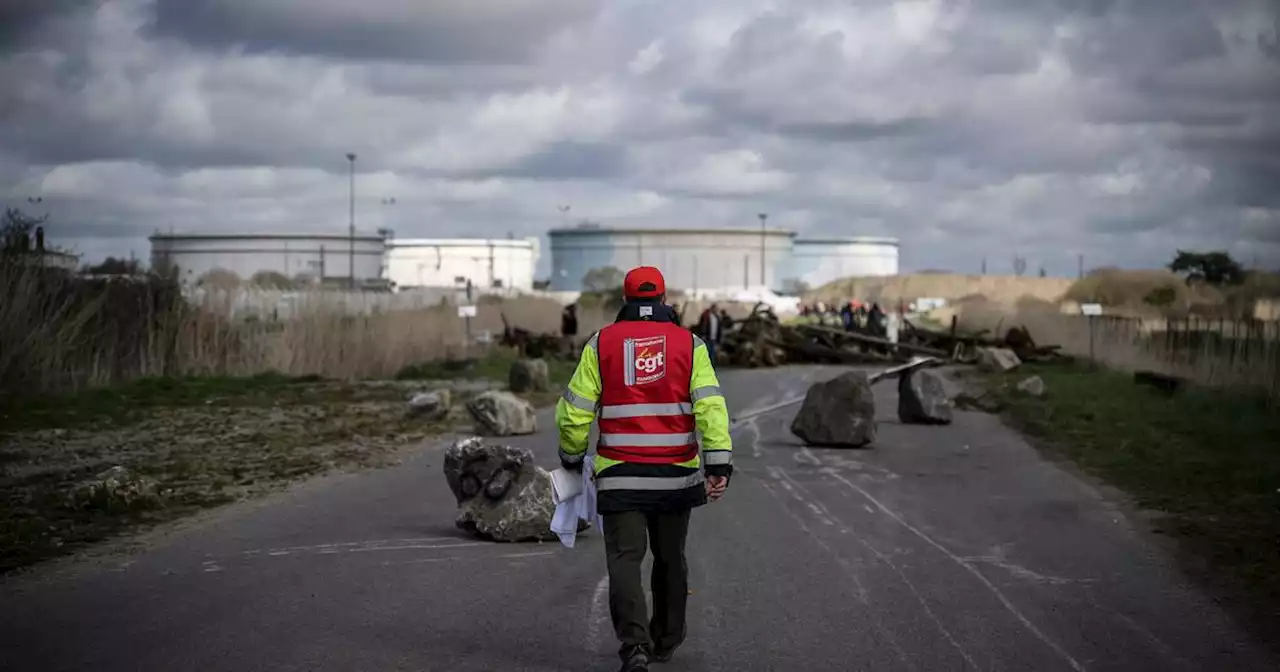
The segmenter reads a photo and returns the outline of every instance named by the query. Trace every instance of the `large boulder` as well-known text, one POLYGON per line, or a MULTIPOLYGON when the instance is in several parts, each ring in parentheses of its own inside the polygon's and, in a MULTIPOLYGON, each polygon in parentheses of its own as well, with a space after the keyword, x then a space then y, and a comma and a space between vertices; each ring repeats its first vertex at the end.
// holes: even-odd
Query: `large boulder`
POLYGON ((1007 348, 991 347, 982 347, 977 349, 978 365, 981 370, 993 373, 1001 373, 1014 369, 1020 365, 1021 361, 1013 351, 1007 348))
MULTIPOLYGON (((467 437, 457 441, 446 451, 443 468, 447 483, 458 504, 457 527, 484 539, 503 542, 513 542, 558 539, 549 527, 555 510, 552 481, 549 472, 535 465, 532 453, 527 449, 509 446, 485 445, 480 437, 467 437)), ((581 521, 579 530, 586 529, 587 521, 581 521)))
POLYGON ((946 394, 944 386, 938 376, 928 371, 909 371, 898 378, 898 417, 901 422, 908 424, 942 425, 952 423, 952 403, 946 394))
POLYGON ((548 364, 543 359, 522 359, 513 362, 509 370, 509 387, 512 392, 519 393, 534 391, 546 391, 550 389, 548 364))
POLYGON ((451 403, 451 392, 446 389, 415 393, 408 402, 408 415, 428 421, 435 421, 442 420, 449 415, 451 403))
POLYGON ((534 408, 528 402, 509 392, 492 390, 477 395, 466 404, 467 410, 475 422, 477 433, 487 436, 505 436, 531 434, 538 430, 534 408))
POLYGON ((841 375, 828 381, 811 385, 802 405, 791 425, 791 432, 807 444, 819 446, 846 447, 864 447, 876 439, 875 401, 868 377, 865 373, 853 371, 841 375))

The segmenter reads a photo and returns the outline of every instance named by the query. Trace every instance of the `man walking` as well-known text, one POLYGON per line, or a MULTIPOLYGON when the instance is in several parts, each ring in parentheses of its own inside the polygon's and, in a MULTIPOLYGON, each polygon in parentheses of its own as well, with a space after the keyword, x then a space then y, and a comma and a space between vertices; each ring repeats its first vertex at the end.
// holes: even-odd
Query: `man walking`
POLYGON ((707 348, 709 357, 713 367, 716 362, 716 354, 719 348, 721 334, 722 318, 717 305, 713 303, 701 314, 697 328, 707 348))
POLYGON ((674 311, 665 304, 665 281, 658 268, 640 266, 630 271, 624 279, 624 305, 615 322, 593 335, 583 349, 578 366, 555 410, 561 463, 567 469, 582 469, 592 420, 599 418, 599 434, 594 469, 607 558, 610 612, 621 646, 622 672, 645 672, 650 661, 667 662, 686 636, 687 569, 685 543, 692 509, 725 494, 732 471, 728 412, 703 339, 676 325, 674 311), (647 546, 654 554, 651 580, 654 614, 649 618, 641 572, 647 546))
POLYGON ((567 344, 569 351, 572 352, 576 344, 576 338, 578 331, 578 320, 576 312, 576 302, 567 306, 563 309, 561 319, 562 319, 561 326, 562 341, 567 344))

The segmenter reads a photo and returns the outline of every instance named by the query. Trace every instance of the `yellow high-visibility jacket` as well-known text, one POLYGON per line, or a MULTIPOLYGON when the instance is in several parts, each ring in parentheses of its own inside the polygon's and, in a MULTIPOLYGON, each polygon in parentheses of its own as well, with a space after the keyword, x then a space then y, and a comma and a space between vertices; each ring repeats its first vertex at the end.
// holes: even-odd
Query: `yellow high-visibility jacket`
MULTIPOLYGON (((672 465, 635 464, 595 455, 593 464, 600 488, 597 501, 601 513, 635 510, 665 510, 691 507, 706 502, 701 473, 729 477, 732 473, 732 445, 727 407, 705 343, 694 335, 692 370, 689 385, 692 408, 702 453, 707 456, 705 468, 700 456, 672 465), (653 484, 635 488, 613 488, 603 485, 608 482, 644 482, 653 484), (664 480, 677 483, 675 487, 659 483, 664 480)), ((562 463, 567 467, 579 466, 586 455, 591 427, 596 417, 603 384, 600 374, 597 331, 584 347, 576 369, 556 407, 556 421, 559 437, 559 452, 562 463)))

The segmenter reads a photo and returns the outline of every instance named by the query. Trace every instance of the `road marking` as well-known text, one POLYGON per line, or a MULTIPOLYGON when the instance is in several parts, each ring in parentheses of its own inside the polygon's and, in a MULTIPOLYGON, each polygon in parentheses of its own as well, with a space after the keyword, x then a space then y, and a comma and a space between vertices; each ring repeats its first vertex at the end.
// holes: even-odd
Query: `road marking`
POLYGON ((396 546, 358 547, 347 549, 347 553, 377 552, 420 549, 433 549, 456 548, 487 545, 491 545, 495 542, 478 542, 467 542, 451 544, 408 544, 396 546))
MULTIPOLYGON (((887 556, 879 551, 858 534, 852 536, 865 548, 896 573, 905 586, 909 589, 927 616, 938 629, 946 640, 953 646, 970 668, 976 670, 981 668, 934 612, 914 584, 901 568, 887 556)), ((797 489, 804 491, 804 486, 783 470, 779 470, 781 477, 793 483, 797 489)), ((839 520, 818 498, 813 496, 813 500, 829 518, 839 520)), ((842 534, 849 534, 849 530, 842 523, 839 527, 842 534)))
POLYGON ((1184 658, 1171 648, 1161 639, 1130 617, 1115 609, 1109 607, 1098 602, 1091 588, 1084 591, 1087 600, 1096 608, 1114 616, 1131 629, 1148 639, 1162 655, 1186 669, 1193 670, 1198 669, 1188 660, 1184 658))
POLYGON ((773 466, 768 466, 767 469, 771 476, 798 501, 811 510, 817 519, 829 526, 834 526, 835 522, 826 514, 825 507, 820 507, 799 491, 793 487, 791 479, 780 468, 773 466))
POLYGON ((587 641, 593 654, 603 649, 604 643, 601 638, 601 624, 606 620, 607 604, 607 597, 609 586, 609 578, 607 574, 600 579, 593 591, 586 627, 587 635, 587 641))
MULTIPOLYGON (((868 608, 867 613, 876 632, 883 636, 902 664, 912 670, 917 669, 907 656, 891 633, 885 628, 877 609, 871 608, 869 597, 865 586, 852 564, 825 542, 805 524, 804 519, 789 509, 775 489, 774 484, 762 479, 760 483, 769 494, 778 499, 784 512, 793 518, 800 529, 807 534, 842 567, 853 584, 856 597, 861 604, 868 608)), ((794 490, 790 493, 795 497, 794 490)))
MULTIPOLYGON (((252 557, 262 555, 276 557, 297 554, 328 554, 390 550, 457 547, 462 537, 450 536, 452 537, 430 537, 333 543, 302 546, 281 547, 270 549, 250 549, 240 553, 240 557, 252 557), (430 542, 445 542, 443 544, 430 542)), ((461 542, 461 545, 482 545, 487 542, 461 542)))
POLYGON ((382 561, 381 566, 388 566, 438 563, 464 559, 469 561, 480 560, 509 559, 520 559, 532 557, 547 556, 553 555, 556 551, 541 551, 539 552, 511 553, 494 556, 469 554, 415 559, 396 561, 382 561))
POLYGON ((794 405, 802 403, 805 397, 801 396, 783 401, 763 407, 756 408, 736 414, 731 425, 732 429, 749 421, 758 416, 794 405))
POLYGON ((1077 672, 1085 672, 1085 668, 1054 640, 1042 631, 1012 603, 1004 593, 990 581, 971 563, 958 556, 907 521, 900 515, 886 506, 861 487, 845 478, 834 470, 828 470, 829 474, 867 499, 872 505, 893 519, 913 534, 941 552, 952 561, 963 568, 971 574, 994 595, 1010 614, 1014 616, 1025 628, 1055 652, 1077 672))
POLYGON ((760 457, 762 450, 760 443, 762 434, 756 422, 755 418, 751 418, 744 423, 735 426, 731 428, 731 432, 742 427, 746 427, 750 429, 754 435, 750 442, 752 447, 752 455, 755 457, 760 457))
POLYGON ((999 555, 987 555, 985 556, 963 556, 961 559, 967 562, 991 565, 1008 571, 1012 576, 1040 583, 1055 585, 1095 583, 1096 579, 1078 579, 1041 574, 1025 567, 1009 562, 1003 557, 999 555))

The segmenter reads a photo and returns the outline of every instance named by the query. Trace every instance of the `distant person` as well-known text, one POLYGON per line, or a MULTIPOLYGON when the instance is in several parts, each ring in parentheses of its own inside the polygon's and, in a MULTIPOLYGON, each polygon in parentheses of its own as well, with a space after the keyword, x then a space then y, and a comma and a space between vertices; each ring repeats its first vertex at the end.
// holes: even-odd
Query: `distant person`
POLYGON ((847 301, 842 305, 840 312, 841 322, 844 330, 851 331, 853 328, 854 313, 852 301, 847 301))
POLYGON ((728 332, 734 321, 729 315, 726 309, 722 308, 720 312, 720 323, 721 339, 724 333, 728 332))
POLYGON ((561 330, 562 338, 567 342, 570 353, 576 349, 576 337, 578 333, 578 318, 576 312, 576 302, 565 307, 562 312, 561 323, 561 330))
POLYGON ((877 336, 884 336, 887 332, 885 321, 886 315, 877 302, 874 301, 868 314, 867 323, 868 331, 877 336))
POLYGON ((712 303, 701 315, 696 329, 706 343, 712 364, 715 364, 722 330, 720 315, 717 304, 712 303))
POLYGON ((732 473, 732 445, 726 404, 702 338, 673 324, 674 311, 665 305, 665 281, 657 268, 641 267, 631 270, 624 279, 624 305, 615 323, 592 335, 556 408, 560 461, 563 468, 580 471, 584 466, 592 424, 598 423, 599 434, 593 471, 598 492, 597 511, 602 515, 608 577, 609 611, 620 648, 623 672, 647 672, 650 661, 666 662, 687 635, 688 563, 684 553, 692 509, 724 496, 732 473), (653 613, 650 619, 642 566, 649 548, 654 552, 650 579, 653 613))

